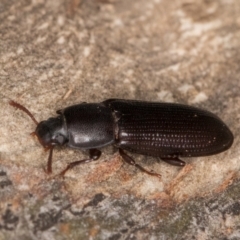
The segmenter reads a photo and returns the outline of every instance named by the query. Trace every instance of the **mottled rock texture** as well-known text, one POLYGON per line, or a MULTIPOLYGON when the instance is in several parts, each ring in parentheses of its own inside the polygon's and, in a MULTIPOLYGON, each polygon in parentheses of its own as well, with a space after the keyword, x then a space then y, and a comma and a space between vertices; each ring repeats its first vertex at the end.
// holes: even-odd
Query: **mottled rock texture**
POLYGON ((54 1, 36 0, 21 0, 17 1, 1 0, 0 5, 0 211, 0 239, 16 240, 29 239, 166 239, 239 239, 240 197, 239 169, 240 155, 239 138, 240 126, 240 2, 231 0, 171 0, 111 0, 107 1, 89 0, 58 0, 54 1), (192 105, 210 110, 223 119, 234 133, 235 140, 231 149, 215 156, 184 159, 188 163, 184 169, 171 166, 154 158, 132 154, 133 158, 140 164, 161 174, 162 180, 147 175, 134 168, 123 163, 117 151, 112 147, 104 149, 101 160, 74 168, 62 179, 55 176, 70 162, 86 158, 86 153, 80 151, 62 148, 54 151, 53 174, 49 176, 43 170, 46 166, 47 154, 36 139, 29 134, 37 127, 26 114, 10 106, 8 102, 12 99, 26 106, 39 121, 55 115, 56 110, 81 102, 98 102, 112 97, 153 101, 177 102, 192 105))

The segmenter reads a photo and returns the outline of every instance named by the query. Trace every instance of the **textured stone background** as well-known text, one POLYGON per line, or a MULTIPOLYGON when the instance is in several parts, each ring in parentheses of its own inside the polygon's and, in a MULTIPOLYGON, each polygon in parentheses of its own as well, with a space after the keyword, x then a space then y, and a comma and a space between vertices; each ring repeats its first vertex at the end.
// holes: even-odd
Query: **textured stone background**
POLYGON ((164 0, 112 0, 107 1, 87 0, 58 0, 54 1, 34 0, 21 0, 17 1, 1 0, 0 5, 0 167, 0 239, 154 239, 240 239, 240 188, 239 184, 240 80, 240 0, 174 0, 170 1, 164 0), (80 102, 98 102, 111 97, 156 101, 178 102, 205 108, 217 114, 228 124, 235 136, 235 142, 230 150, 219 155, 185 160, 189 163, 183 170, 146 156, 132 155, 138 163, 161 174, 161 180, 144 174, 133 167, 124 164, 115 149, 109 147, 105 150, 101 159, 97 162, 75 168, 67 173, 64 179, 55 177, 69 162, 87 157, 84 152, 67 149, 59 149, 54 152, 54 172, 52 176, 46 175, 43 170, 46 164, 47 156, 36 139, 28 135, 35 130, 35 125, 26 114, 7 105, 11 98, 27 107, 39 121, 55 115, 56 110, 80 102))

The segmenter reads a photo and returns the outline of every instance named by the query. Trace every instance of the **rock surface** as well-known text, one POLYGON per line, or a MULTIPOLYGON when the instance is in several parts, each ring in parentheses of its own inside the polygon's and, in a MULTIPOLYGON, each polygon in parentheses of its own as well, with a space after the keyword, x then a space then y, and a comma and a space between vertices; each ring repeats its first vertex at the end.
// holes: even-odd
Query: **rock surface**
POLYGON ((63 1, 24 0, 14 1, 2 0, 0 4, 0 183, 0 239, 112 239, 239 239, 240 197, 239 169, 240 151, 239 145, 240 123, 240 5, 238 1, 218 0, 179 1, 153 0, 146 1, 120 0, 99 1, 95 0, 67 0, 63 1), (174 167, 153 158, 133 154, 134 159, 143 166, 162 174, 162 180, 144 174, 136 169, 123 163, 116 150, 111 147, 105 148, 99 161, 74 168, 62 179, 55 176, 70 162, 86 158, 86 153, 70 149, 58 149, 54 151, 53 174, 49 176, 43 172, 48 157, 37 140, 29 135, 36 127, 29 117, 21 111, 15 109, 7 103, 12 99, 26 106, 39 121, 43 120, 55 115, 56 110, 81 102, 99 102, 112 97, 120 98, 184 103, 210 110, 223 119, 234 133, 235 140, 231 149, 216 156, 184 159, 188 164, 183 168, 174 167))

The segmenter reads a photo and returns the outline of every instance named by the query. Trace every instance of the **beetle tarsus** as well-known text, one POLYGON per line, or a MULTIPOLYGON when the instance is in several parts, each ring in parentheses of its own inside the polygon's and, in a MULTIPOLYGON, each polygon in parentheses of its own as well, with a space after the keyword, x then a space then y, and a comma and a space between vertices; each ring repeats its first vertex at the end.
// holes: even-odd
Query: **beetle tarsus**
POLYGON ((136 167, 142 171, 143 172, 148 174, 152 176, 157 176, 155 177, 161 178, 161 175, 151 170, 152 171, 147 170, 140 165, 136 163, 134 159, 133 159, 128 155, 121 149, 119 149, 119 152, 121 156, 125 162, 136 167))

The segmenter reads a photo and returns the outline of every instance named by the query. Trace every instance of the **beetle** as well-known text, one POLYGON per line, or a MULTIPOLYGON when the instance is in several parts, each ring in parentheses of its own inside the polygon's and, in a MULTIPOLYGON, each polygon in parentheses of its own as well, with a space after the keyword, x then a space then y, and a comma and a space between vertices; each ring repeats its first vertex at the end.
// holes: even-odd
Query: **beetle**
POLYGON ((148 170, 135 162, 133 158, 128 155, 126 151, 134 152, 134 153, 156 157, 172 165, 179 166, 184 166, 185 162, 178 157, 193 157, 213 155, 225 151, 231 147, 234 138, 232 133, 225 123, 221 119, 211 112, 187 105, 172 103, 150 102, 133 100, 113 99, 109 99, 99 103, 83 103, 71 106, 57 111, 58 116, 38 123, 28 109, 16 102, 10 100, 9 104, 23 111, 30 116, 37 126, 34 133, 43 147, 50 151, 47 166, 47 173, 52 173, 52 155, 54 147, 66 145, 71 148, 85 150, 89 150, 89 158, 76 161, 69 164, 60 174, 62 176, 70 169, 77 165, 98 160, 101 155, 100 149, 108 145, 113 145, 119 149, 119 153, 125 162, 136 167, 145 173, 159 177, 162 175, 148 170))

